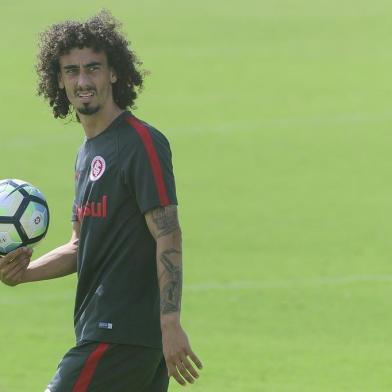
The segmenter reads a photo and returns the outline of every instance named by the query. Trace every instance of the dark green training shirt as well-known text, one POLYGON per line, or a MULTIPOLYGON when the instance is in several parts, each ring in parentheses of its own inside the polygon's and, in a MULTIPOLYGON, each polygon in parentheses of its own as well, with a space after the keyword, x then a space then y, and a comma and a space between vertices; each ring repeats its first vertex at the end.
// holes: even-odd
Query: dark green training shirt
POLYGON ((129 112, 124 112, 103 132, 97 136, 86 140, 78 152, 75 175, 76 195, 73 210, 73 221, 79 221, 81 225, 77 262, 78 282, 74 317, 77 342, 90 341, 141 345, 161 348, 159 289, 157 278, 156 253, 156 243, 149 231, 143 214, 152 208, 177 203, 169 143, 162 133, 136 118, 129 112))

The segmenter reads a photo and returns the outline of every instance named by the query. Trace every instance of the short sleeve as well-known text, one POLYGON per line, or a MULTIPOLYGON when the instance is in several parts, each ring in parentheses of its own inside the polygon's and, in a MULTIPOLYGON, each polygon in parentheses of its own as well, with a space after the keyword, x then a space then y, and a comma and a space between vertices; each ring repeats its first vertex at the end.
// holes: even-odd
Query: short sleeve
POLYGON ((137 123, 134 127, 138 133, 135 136, 135 142, 126 162, 126 167, 124 168, 125 180, 129 188, 136 199, 137 204, 140 210, 143 214, 149 210, 161 206, 165 206, 177 203, 174 174, 173 175, 172 156, 170 146, 168 141, 163 134, 154 129, 150 129, 141 123, 137 123))

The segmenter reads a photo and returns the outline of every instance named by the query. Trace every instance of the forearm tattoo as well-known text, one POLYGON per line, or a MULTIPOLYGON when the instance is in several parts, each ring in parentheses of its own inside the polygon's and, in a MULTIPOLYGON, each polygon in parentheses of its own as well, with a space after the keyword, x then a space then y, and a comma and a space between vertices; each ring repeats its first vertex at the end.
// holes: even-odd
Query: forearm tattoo
POLYGON ((162 266, 162 271, 159 278, 161 290, 161 298, 160 303, 161 313, 164 314, 180 311, 181 307, 182 285, 181 251, 171 248, 164 251, 160 256, 160 262, 162 266))
POLYGON ((172 205, 170 206, 157 208, 152 211, 152 219, 156 226, 157 232, 157 238, 164 236, 176 231, 180 229, 178 218, 177 207, 172 205))

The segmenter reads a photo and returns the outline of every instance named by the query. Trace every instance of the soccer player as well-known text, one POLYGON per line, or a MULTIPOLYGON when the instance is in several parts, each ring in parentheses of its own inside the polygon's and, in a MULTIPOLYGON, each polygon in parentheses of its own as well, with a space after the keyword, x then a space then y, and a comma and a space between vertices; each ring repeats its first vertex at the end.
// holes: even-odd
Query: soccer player
POLYGON ((0 260, 0 278, 5 284, 12 285, 60 277, 77 272, 78 278, 74 318, 77 345, 66 353, 47 389, 48 392, 156 392, 167 391, 170 376, 182 385, 194 382, 202 365, 192 350, 180 322, 182 282, 182 262, 181 233, 177 212, 177 203, 169 142, 162 133, 134 116, 129 110, 133 105, 143 81, 143 74, 138 68, 140 64, 119 29, 119 23, 105 10, 83 23, 70 21, 53 25, 41 35, 39 58, 37 68, 39 79, 38 93, 48 100, 55 118, 65 118, 73 113, 84 129, 86 138, 77 155, 75 170, 75 198, 72 217, 73 227, 71 241, 30 263, 31 251, 25 248, 18 249, 0 260))

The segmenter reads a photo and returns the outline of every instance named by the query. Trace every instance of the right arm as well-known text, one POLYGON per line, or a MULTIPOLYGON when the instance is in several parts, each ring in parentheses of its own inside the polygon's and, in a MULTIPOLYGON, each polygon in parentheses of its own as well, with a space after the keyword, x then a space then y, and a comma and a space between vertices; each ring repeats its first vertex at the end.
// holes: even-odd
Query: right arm
POLYGON ((42 256, 35 261, 29 264, 25 270, 18 274, 9 275, 5 273, 1 274, 0 277, 2 282, 10 286, 14 286, 23 283, 45 280, 62 277, 76 272, 78 246, 80 230, 80 223, 74 221, 71 239, 68 243, 61 246, 42 256))

